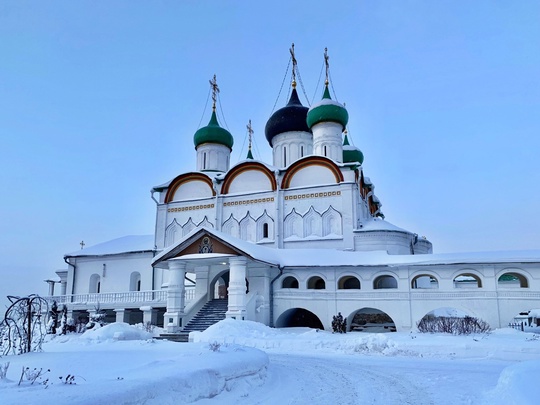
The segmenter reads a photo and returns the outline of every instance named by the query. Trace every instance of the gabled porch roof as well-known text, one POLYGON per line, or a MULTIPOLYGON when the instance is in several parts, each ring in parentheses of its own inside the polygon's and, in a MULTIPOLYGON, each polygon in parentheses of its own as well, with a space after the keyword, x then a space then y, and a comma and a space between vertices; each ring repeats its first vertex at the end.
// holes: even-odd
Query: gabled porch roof
POLYGON ((168 267, 166 261, 170 259, 201 260, 218 259, 230 256, 243 256, 252 260, 274 266, 279 266, 279 258, 276 250, 251 243, 209 228, 201 227, 193 230, 179 241, 173 245, 167 248, 154 258, 151 266, 164 268, 168 267), (204 236, 209 236, 213 249, 209 252, 201 253, 199 246, 204 236))

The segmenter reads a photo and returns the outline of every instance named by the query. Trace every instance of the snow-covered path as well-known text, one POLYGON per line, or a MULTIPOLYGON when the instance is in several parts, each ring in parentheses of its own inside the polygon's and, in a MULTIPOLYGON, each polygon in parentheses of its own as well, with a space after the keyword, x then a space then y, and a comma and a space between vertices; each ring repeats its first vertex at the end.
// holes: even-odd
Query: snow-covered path
POLYGON ((0 405, 34 404, 79 405, 157 405, 194 403, 198 405, 353 404, 402 405, 535 405, 539 403, 531 390, 540 381, 540 331, 525 333, 512 330, 497 330, 485 335, 455 336, 438 334, 428 335, 411 333, 373 334, 353 333, 341 335, 304 328, 277 330, 249 321, 223 320, 204 332, 192 335, 194 343, 184 344, 149 339, 150 334, 127 324, 113 324, 79 335, 49 337, 43 352, 1 357, 0 366, 10 363, 6 376, 0 379, 0 405), (43 377, 33 381, 21 377, 25 368, 43 371, 43 377), (66 384, 68 374, 76 377, 74 384, 66 384))
POLYGON ((474 359, 464 360, 387 357, 322 353, 313 355, 282 353, 269 353, 270 363, 264 385, 253 387, 247 392, 225 392, 210 400, 201 400, 196 404, 258 404, 262 405, 279 404, 412 404, 416 405, 441 404, 476 404, 481 403, 485 388, 495 386, 501 372, 509 363, 501 361, 474 359))

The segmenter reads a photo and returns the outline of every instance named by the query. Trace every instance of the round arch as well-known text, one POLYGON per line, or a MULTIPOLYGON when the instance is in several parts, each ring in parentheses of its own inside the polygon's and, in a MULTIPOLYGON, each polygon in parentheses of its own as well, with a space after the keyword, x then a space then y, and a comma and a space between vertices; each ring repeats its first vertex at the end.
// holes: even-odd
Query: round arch
POLYGON ((381 275, 374 279, 373 284, 373 289, 397 289, 398 287, 398 283, 396 277, 392 275, 381 275))
POLYGON ((90 276, 89 285, 89 293, 100 293, 101 291, 101 277, 97 274, 95 273, 90 276))
POLYGON ((135 271, 131 273, 130 278, 130 287, 129 291, 141 291, 141 277, 140 273, 135 271))
POLYGON ((426 273, 424 274, 419 274, 413 277, 411 281, 411 289, 439 289, 439 284, 438 280, 435 276, 431 274, 426 273))
POLYGON ((283 312, 276 320, 275 327, 283 328, 286 327, 306 327, 315 328, 319 329, 324 330, 323 325, 318 316, 312 312, 306 309, 302 308, 292 308, 283 312))
POLYGON ((299 283, 297 279, 293 276, 286 276, 286 277, 282 279, 282 283, 281 284, 282 288, 286 288, 297 289, 299 288, 299 283))
POLYGON ((454 288, 482 288, 482 279, 479 275, 472 273, 468 272, 464 272, 456 275, 453 279, 454 288))
POLYGON ((384 333, 391 332, 396 332, 397 328, 394 319, 387 313, 379 309, 368 307, 364 307, 352 312, 347 318, 348 330, 352 332, 384 333))
POLYGON ((295 174, 301 170, 309 166, 319 166, 323 167, 327 169, 333 174, 336 183, 340 183, 344 181, 343 175, 341 171, 337 165, 330 159, 322 156, 308 156, 308 157, 298 160, 289 166, 282 180, 281 189, 288 189, 295 174))
POLYGON ((275 191, 277 188, 277 184, 274 173, 267 167, 263 164, 258 162, 245 162, 241 163, 229 170, 224 179, 221 190, 221 194, 228 194, 231 185, 237 177, 243 173, 250 171, 255 171, 263 174, 268 180, 270 185, 271 191, 275 191))
POLYGON ((326 289, 326 283, 324 279, 322 277, 318 276, 313 276, 308 279, 307 284, 307 289, 326 289))
POLYGON ((165 203, 169 203, 173 201, 176 192, 179 187, 183 184, 195 181, 207 185, 209 188, 212 196, 217 195, 213 187, 212 181, 207 175, 200 173, 191 173, 187 173, 177 176, 170 184, 167 191, 165 198, 165 203))
POLYGON ((507 288, 529 288, 529 282, 527 276, 526 276, 520 272, 515 271, 515 269, 506 269, 497 276, 497 281, 498 287, 507 288))
POLYGON ((338 289, 342 290, 353 289, 361 289, 361 285, 360 281, 356 276, 350 275, 346 275, 341 277, 338 281, 338 289))

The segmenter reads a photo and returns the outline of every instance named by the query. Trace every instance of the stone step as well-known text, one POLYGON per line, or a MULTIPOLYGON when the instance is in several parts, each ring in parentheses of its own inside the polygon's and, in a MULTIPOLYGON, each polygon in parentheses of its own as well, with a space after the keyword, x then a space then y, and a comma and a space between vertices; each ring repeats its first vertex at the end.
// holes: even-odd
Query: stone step
POLYGON ((164 333, 157 337, 154 337, 154 339, 159 340, 167 340, 175 342, 189 342, 189 333, 185 333, 181 332, 180 333, 172 334, 164 333))

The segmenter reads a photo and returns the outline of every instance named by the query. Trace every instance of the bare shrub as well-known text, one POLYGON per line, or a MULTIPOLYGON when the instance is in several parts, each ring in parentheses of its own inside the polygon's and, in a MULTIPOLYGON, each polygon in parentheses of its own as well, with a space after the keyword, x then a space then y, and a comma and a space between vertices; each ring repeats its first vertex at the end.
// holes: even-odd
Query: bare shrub
POLYGON ((440 316, 436 317, 430 316, 426 316, 417 323, 418 330, 422 333, 446 333, 456 335, 468 335, 472 333, 485 333, 490 331, 490 327, 488 323, 480 319, 472 317, 466 316, 462 318, 460 317, 450 317, 440 316))
POLYGON ((214 352, 216 352, 220 350, 221 344, 215 341, 216 342, 213 342, 209 343, 209 349, 214 352))

